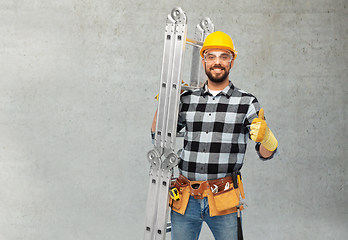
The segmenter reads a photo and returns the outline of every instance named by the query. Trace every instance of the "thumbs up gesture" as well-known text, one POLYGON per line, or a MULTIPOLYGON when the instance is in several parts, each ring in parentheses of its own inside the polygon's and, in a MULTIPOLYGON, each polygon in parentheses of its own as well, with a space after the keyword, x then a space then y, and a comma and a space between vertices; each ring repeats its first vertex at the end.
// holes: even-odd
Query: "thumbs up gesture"
POLYGON ((270 151, 274 151, 277 147, 278 146, 278 142, 271 131, 268 127, 264 117, 264 111, 262 107, 259 112, 258 118, 255 118, 252 122, 250 126, 250 136, 252 140, 256 142, 260 142, 266 149, 270 151))

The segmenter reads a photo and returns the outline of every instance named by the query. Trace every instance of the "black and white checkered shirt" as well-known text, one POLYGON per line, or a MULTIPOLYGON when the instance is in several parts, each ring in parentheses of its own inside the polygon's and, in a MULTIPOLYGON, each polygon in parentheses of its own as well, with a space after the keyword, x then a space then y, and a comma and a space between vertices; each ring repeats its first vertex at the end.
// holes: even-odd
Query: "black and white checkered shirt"
POLYGON ((238 170, 242 167, 249 138, 250 125, 253 119, 256 118, 260 108, 258 101, 254 96, 244 91, 237 88, 231 83, 215 97, 209 91, 206 84, 200 89, 186 92, 181 95, 178 125, 178 131, 185 126, 184 145, 179 166, 179 172, 190 180, 193 181, 217 179, 229 175, 234 171, 238 170))

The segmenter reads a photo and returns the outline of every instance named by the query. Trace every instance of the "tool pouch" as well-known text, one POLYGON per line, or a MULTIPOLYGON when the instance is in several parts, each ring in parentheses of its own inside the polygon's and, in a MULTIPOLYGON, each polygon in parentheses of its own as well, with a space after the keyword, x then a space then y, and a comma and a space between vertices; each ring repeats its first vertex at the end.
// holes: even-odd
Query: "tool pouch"
MULTIPOLYGON (((214 184, 214 182, 210 181, 210 185, 212 189, 216 188, 216 186, 218 187, 218 191, 216 193, 212 193, 208 195, 208 199, 210 212, 210 216, 216 216, 229 214, 235 212, 237 212, 237 206, 239 205, 240 197, 241 196, 243 200, 244 198, 244 193, 242 183, 241 181, 238 185, 238 188, 233 188, 233 183, 230 183, 230 188, 229 188, 225 190, 226 183, 225 183, 218 185, 214 184)), ((240 206, 240 210, 242 210, 244 206, 240 206)))
POLYGON ((213 193, 215 206, 216 206, 216 210, 219 212, 226 211, 224 210, 230 209, 238 205, 239 205, 239 191, 236 191, 236 189, 232 188, 229 189, 224 191, 213 193))
POLYGON ((180 199, 177 201, 176 201, 171 198, 170 199, 169 203, 172 210, 183 215, 184 215, 190 196, 190 189, 189 184, 180 184, 178 179, 176 179, 176 180, 173 184, 178 190, 180 199))

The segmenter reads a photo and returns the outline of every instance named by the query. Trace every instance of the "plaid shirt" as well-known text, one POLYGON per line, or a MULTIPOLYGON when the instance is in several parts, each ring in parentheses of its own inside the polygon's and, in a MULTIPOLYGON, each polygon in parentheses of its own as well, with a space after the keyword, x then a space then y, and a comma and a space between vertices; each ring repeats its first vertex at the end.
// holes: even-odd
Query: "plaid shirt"
POLYGON ((181 96, 179 112, 178 131, 185 127, 184 145, 179 166, 179 172, 190 180, 193 181, 217 179, 229 175, 234 171, 240 170, 243 164, 247 145, 249 138, 250 125, 253 119, 256 118, 260 107, 256 97, 244 91, 237 88, 230 82, 228 86, 216 96, 212 96, 208 89, 206 84, 200 89, 183 93, 181 96))

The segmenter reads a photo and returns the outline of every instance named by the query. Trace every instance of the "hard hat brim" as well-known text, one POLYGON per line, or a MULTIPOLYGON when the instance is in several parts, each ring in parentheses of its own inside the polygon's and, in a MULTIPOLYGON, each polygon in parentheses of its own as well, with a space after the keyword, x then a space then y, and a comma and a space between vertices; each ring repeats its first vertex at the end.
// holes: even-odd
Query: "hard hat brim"
POLYGON ((200 54, 203 59, 204 57, 204 52, 209 49, 215 49, 213 48, 219 49, 223 49, 228 50, 232 52, 233 52, 234 56, 234 58, 235 60, 237 56, 237 52, 236 50, 229 47, 225 47, 220 45, 211 45, 207 46, 203 46, 200 51, 200 54))

